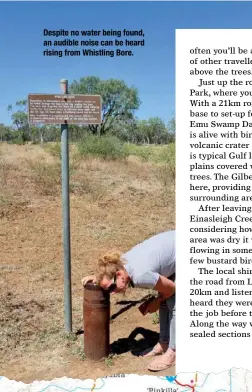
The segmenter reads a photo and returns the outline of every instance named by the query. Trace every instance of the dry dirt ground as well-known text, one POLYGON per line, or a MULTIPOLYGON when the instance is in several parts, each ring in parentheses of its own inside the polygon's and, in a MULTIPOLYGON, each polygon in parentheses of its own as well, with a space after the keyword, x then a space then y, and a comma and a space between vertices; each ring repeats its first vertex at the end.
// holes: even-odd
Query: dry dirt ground
MULTIPOLYGON (((81 283, 82 277, 93 272, 97 257, 108 250, 116 249, 124 251, 157 232, 174 228, 175 221, 174 192, 174 179, 164 179, 166 169, 147 163, 143 163, 132 157, 124 161, 104 161, 97 159, 81 159, 75 154, 71 152, 71 241, 72 263, 73 327, 73 334, 67 335, 64 330, 62 220, 60 177, 60 159, 41 147, 35 145, 15 146, 1 143, 0 148, 0 247, 1 251, 0 276, 0 374, 12 379, 18 380, 28 383, 34 380, 47 380, 63 376, 75 378, 95 378, 118 373, 152 374, 145 369, 150 359, 142 359, 136 355, 136 350, 145 347, 146 341, 143 336, 147 334, 155 343, 159 329, 156 315, 142 316, 138 310, 139 300, 149 293, 145 290, 130 289, 125 296, 111 296, 111 331, 110 338, 114 353, 111 357, 94 364, 85 358, 83 347, 83 316, 82 312, 83 294, 81 283), (135 341, 126 339, 134 330, 136 334, 135 341)), ((170 369, 154 375, 175 375, 175 368, 170 369)))

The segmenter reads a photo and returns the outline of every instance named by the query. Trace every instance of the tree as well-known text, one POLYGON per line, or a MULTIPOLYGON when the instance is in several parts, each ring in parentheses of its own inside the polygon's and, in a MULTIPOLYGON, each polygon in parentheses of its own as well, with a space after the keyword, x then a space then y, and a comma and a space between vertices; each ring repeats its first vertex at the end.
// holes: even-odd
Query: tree
POLYGON ((144 144, 142 143, 151 144, 162 144, 167 143, 167 138, 168 134, 167 129, 163 120, 158 117, 153 117, 146 120, 138 120, 136 128, 133 133, 132 137, 133 139, 133 143, 137 143, 144 144))
POLYGON ((18 132, 18 135, 21 139, 23 143, 29 140, 30 140, 30 129, 28 121, 27 108, 27 100, 21 100, 16 102, 15 106, 17 107, 17 111, 13 112, 13 106, 9 104, 8 109, 7 107, 8 112, 12 113, 11 117, 14 126, 18 132))
POLYGON ((110 134, 116 136, 125 142, 129 142, 134 143, 136 138, 135 136, 137 127, 137 120, 134 116, 133 118, 127 120, 121 121, 116 121, 113 127, 109 133, 110 134))
POLYGON ((16 130, 16 138, 21 139, 23 143, 30 140, 34 142, 39 142, 42 144, 49 141, 55 141, 60 139, 60 126, 56 125, 34 124, 30 125, 28 121, 27 104, 27 100, 21 100, 16 102, 15 107, 18 109, 14 112, 13 105, 8 105, 8 110, 11 114, 11 118, 13 122, 14 129, 16 130))
POLYGON ((158 117, 149 118, 149 119, 147 123, 147 130, 146 128, 148 138, 151 143, 158 144, 162 144, 167 143, 167 130, 163 121, 163 120, 158 117))
POLYGON ((0 125, 0 142, 6 141, 10 141, 12 138, 11 130, 10 127, 6 126, 2 123, 0 125))
POLYGON ((134 111, 138 109, 140 105, 137 88, 133 87, 128 87, 124 81, 115 79, 103 80, 97 77, 92 76, 90 77, 82 78, 78 81, 74 80, 69 89, 69 92, 73 94, 101 95, 102 101, 102 124, 98 125, 89 125, 88 128, 91 133, 102 136, 110 131, 115 127, 117 122, 121 122, 121 125, 134 118, 134 111))
POLYGON ((71 124, 69 127, 69 133, 70 139, 72 142, 81 140, 84 136, 88 134, 88 126, 82 126, 75 124, 71 124))
POLYGON ((142 144, 149 144, 151 143, 149 131, 148 126, 148 120, 138 120, 136 128, 134 131, 134 139, 133 143, 142 144))
POLYGON ((168 143, 174 142, 175 141, 176 129, 176 123, 174 115, 173 117, 168 123, 168 143))
POLYGON ((122 139, 122 140, 136 144, 165 144, 169 142, 169 137, 168 130, 163 120, 158 117, 153 117, 146 120, 134 119, 123 124, 117 123, 117 127, 114 127, 112 133, 122 139))

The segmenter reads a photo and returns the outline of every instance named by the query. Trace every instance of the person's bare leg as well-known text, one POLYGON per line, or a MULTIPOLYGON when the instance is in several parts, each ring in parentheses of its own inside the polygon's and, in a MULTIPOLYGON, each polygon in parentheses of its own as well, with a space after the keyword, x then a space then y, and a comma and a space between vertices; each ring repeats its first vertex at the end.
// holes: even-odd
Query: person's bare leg
POLYGON ((175 297, 173 297, 167 300, 167 304, 169 311, 169 320, 168 325, 170 333, 170 337, 169 346, 166 352, 161 356, 152 361, 148 368, 148 370, 153 371, 159 371, 164 370, 170 367, 175 364, 176 356, 175 328, 175 297))
POLYGON ((159 313, 160 335, 159 341, 154 347, 144 350, 141 354, 141 356, 146 357, 150 357, 163 354, 167 351, 169 343, 169 313, 166 301, 164 301, 160 304, 159 313))
POLYGON ((150 357, 158 355, 160 355, 166 352, 168 348, 168 344, 166 343, 162 343, 158 342, 153 348, 151 348, 144 350, 141 354, 141 356, 146 357, 150 357))

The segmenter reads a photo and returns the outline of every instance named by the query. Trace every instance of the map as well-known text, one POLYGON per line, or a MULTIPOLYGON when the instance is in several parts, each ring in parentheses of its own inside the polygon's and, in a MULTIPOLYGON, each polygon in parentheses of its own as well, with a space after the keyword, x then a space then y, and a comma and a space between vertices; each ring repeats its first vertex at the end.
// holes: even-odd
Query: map
POLYGON ((125 375, 123 374, 100 378, 96 380, 88 379, 85 380, 73 379, 65 377, 56 379, 49 381, 35 381, 30 384, 7 379, 5 376, 0 377, 0 392, 78 392, 87 391, 91 392, 95 391, 108 392, 118 391, 123 392, 127 392, 131 389, 138 392, 239 392, 243 392, 252 391, 252 372, 242 369, 233 368, 219 373, 210 373, 206 374, 198 372, 192 373, 180 373, 175 376, 160 377, 152 376, 125 375), (123 381, 127 378, 127 382, 123 381))

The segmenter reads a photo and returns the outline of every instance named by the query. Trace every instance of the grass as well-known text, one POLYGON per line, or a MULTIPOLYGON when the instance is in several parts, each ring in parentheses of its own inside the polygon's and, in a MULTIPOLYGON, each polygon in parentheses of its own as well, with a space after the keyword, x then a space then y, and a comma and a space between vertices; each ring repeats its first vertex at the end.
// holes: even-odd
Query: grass
POLYGON ((61 144, 58 142, 54 143, 47 143, 43 145, 44 150, 53 156, 57 158, 61 159, 61 144))
MULTIPOLYGON (((28 167, 30 171, 31 179, 35 185, 40 194, 46 196, 54 196, 60 194, 61 179, 62 175, 62 170, 60 158, 55 154, 55 159, 52 161, 46 159, 46 157, 40 157, 35 160, 26 158, 24 161, 28 167)), ((79 159, 75 154, 70 161, 69 166, 69 174, 70 178, 77 171, 79 167, 79 159)), ((70 185, 70 192, 75 188, 70 185)))
POLYGON ((127 151, 124 146, 124 143, 116 137, 112 136, 108 136, 100 137, 92 135, 86 135, 83 139, 78 145, 79 152, 81 156, 87 157, 89 156, 98 157, 109 160, 124 159, 129 155, 127 151))
MULTIPOLYGON (((69 173, 70 175, 76 171, 79 167, 80 161, 80 157, 73 147, 75 147, 75 146, 70 144, 70 149, 69 147, 70 152, 69 161, 69 173)), ((44 151, 48 153, 55 158, 56 158, 57 161, 61 161, 61 143, 57 142, 53 143, 47 143, 43 145, 44 151)))
POLYGON ((114 365, 113 359, 114 357, 114 355, 110 354, 109 356, 104 359, 104 363, 105 361, 106 366, 111 367, 114 365))
POLYGON ((10 202, 10 200, 5 195, 1 195, 0 193, 0 205, 3 204, 9 204, 10 202))
POLYGON ((86 355, 82 346, 78 346, 78 347, 74 349, 73 354, 78 356, 82 362, 83 361, 86 359, 86 355))
POLYGON ((89 200, 95 203, 99 202, 101 200, 105 197, 107 193, 107 189, 97 182, 97 183, 92 182, 89 177, 82 173, 79 177, 79 178, 78 182, 71 182, 70 185, 70 192, 76 195, 81 196, 86 195, 89 200))
MULTIPOLYGON (((1 248, 1 258, 6 268, 1 270, 0 279, 1 286, 0 293, 0 327, 1 353, 0 362, 3 372, 10 377, 28 377, 26 373, 12 363, 22 356, 22 368, 31 369, 36 378, 36 364, 38 371, 56 368, 64 361, 69 362, 73 369, 76 364, 85 359, 82 336, 64 335, 64 318, 62 230, 61 171, 61 161, 56 146, 51 150, 38 145, 30 145, 18 146, 5 144, 1 149, 0 164, 0 209, 4 210, 3 227, 0 234, 1 248), (21 203, 24 199, 28 205, 17 204, 15 210, 9 203, 13 201, 21 203), (7 292, 11 287, 12 295, 8 297, 7 292), (11 215, 6 213, 13 208, 11 215)), ((135 151, 133 155, 137 156, 138 151, 147 151, 145 158, 133 159, 127 155, 128 159, 109 159, 98 156, 88 156, 79 154, 78 145, 70 143, 71 237, 73 312, 73 331, 82 328, 83 318, 82 310, 83 290, 80 283, 83 276, 92 274, 99 255, 113 249, 125 252, 139 242, 161 231, 174 228, 174 189, 175 183, 169 167, 173 157, 171 146, 134 146, 135 151), (166 205, 163 200, 163 195, 170 198, 166 205), (170 177, 170 182, 166 178, 166 168, 170 177)), ((111 336, 114 342, 123 336, 128 336, 138 325, 158 331, 157 319, 142 318, 135 306, 122 314, 111 323, 111 336)), ((127 364, 129 372, 141 371, 129 352, 120 357, 109 357, 100 364, 101 369, 111 370, 111 366, 125 364, 124 357, 129 360, 127 364)), ((147 293, 138 289, 127 292, 127 300, 137 300, 147 293)), ((112 314, 116 313, 123 307, 114 302, 110 304, 112 314)), ((87 372, 94 369, 88 368, 89 360, 80 364, 87 372)))
POLYGON ((125 148, 127 151, 129 155, 135 156, 139 158, 143 161, 145 162, 158 163, 165 163, 169 164, 173 167, 175 167, 175 145, 176 144, 172 143, 168 145, 143 145, 125 144, 125 148))
POLYGON ((20 176, 20 167, 14 163, 11 162, 5 158, 3 152, 0 158, 0 218, 2 218, 10 215, 13 211, 22 209, 22 207, 25 203, 25 200, 20 196, 22 192, 21 192, 19 187, 16 182, 16 178, 20 176))
POLYGON ((71 333, 67 333, 66 332, 65 337, 68 341, 73 342, 77 340, 77 337, 75 333, 69 332, 71 333))
POLYGON ((156 311, 153 315, 152 313, 151 320, 152 318, 152 324, 157 325, 155 324, 159 324, 159 315, 156 311))
POLYGON ((30 170, 31 174, 31 178, 37 189, 40 194, 46 196, 53 195, 57 195, 59 192, 59 187, 61 183, 61 165, 59 161, 53 162, 54 163, 48 162, 45 158, 41 158, 36 160, 26 159, 26 163, 30 170))
POLYGON ((174 168, 170 165, 166 163, 167 164, 165 164, 158 166, 157 171, 157 177, 158 179, 161 183, 164 189, 167 190, 167 187, 170 187, 175 181, 176 174, 175 172, 175 168, 174 168))
MULTIPOLYGON (((138 158, 143 162, 148 162, 158 164, 165 164, 170 171, 174 179, 175 177, 175 143, 171 143, 168 145, 138 145, 123 143, 121 140, 114 136, 108 136, 100 137, 93 135, 86 135, 83 140, 76 144, 73 143, 70 147, 70 151, 75 145, 77 148, 77 152, 74 157, 76 163, 82 157, 96 157, 107 160, 116 160, 125 159, 130 156, 134 156, 138 158)), ((61 158, 61 148, 60 143, 47 143, 44 147, 45 151, 49 152, 53 157, 61 158)))
POLYGON ((125 144, 125 148, 129 155, 138 157, 141 161, 146 162, 151 161, 153 154, 153 149, 150 148, 150 147, 134 145, 132 144, 125 144))
POLYGON ((4 158, 4 157, 0 159, 0 183, 1 187, 6 187, 11 178, 13 171, 15 171, 18 169, 17 166, 12 163, 8 161, 4 158))

